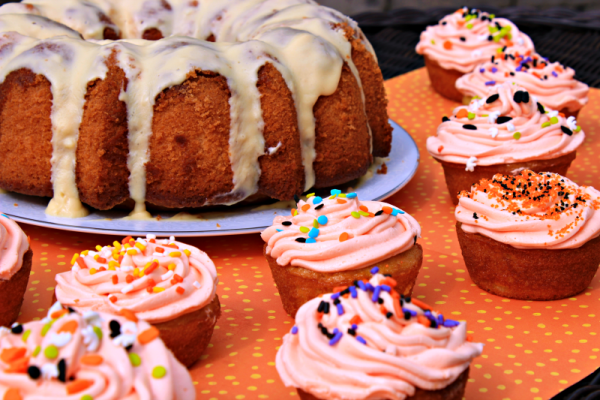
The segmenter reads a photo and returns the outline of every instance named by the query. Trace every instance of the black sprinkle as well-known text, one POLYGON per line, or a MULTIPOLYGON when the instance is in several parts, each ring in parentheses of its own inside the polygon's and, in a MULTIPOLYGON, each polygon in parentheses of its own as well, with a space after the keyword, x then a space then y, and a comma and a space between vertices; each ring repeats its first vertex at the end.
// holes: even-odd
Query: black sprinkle
POLYGON ((319 210, 323 208, 325 204, 321 204, 317 206, 316 205, 315 210, 319 210))
POLYGON ((491 60, 492 63, 494 63, 495 59, 495 55, 492 55, 491 60))
POLYGON ((383 274, 384 277, 390 277, 391 279, 392 275, 390 274, 383 274))
POLYGON ((387 312, 386 314, 386 318, 388 319, 392 317, 393 315, 393 313, 391 312, 387 312))
POLYGON ((433 328, 437 328, 438 326, 438 324, 436 320, 432 319, 429 321, 431 322, 430 327, 433 328))
POLYGON ((493 103, 494 102, 499 99, 499 94, 494 94, 487 98, 486 103, 489 104, 493 103))
POLYGON ((286 221, 282 222, 282 225, 285 226, 291 226, 292 224, 292 222, 290 221, 286 221))
POLYGON ((473 218, 477 220, 478 219, 480 218, 478 217, 477 213, 474 212, 473 214, 473 218))
POLYGON ((466 38, 464 37, 460 37, 460 40, 463 42, 467 41, 466 40, 466 38))
POLYGON ((378 304, 383 304, 384 302, 383 298, 379 298, 378 300, 378 304))
POLYGON ((508 73, 512 76, 515 76, 515 73, 513 72, 508 73))
POLYGON ((318 307, 317 312, 323 312, 325 306, 325 302, 323 301, 321 301, 318 307))
POLYGON ((451 120, 446 116, 445 115, 442 119, 442 122, 446 122, 451 120))
POLYGON ((324 308, 324 314, 329 314, 330 310, 330 304, 327 302, 326 301, 324 308))
POLYGON ((498 124, 502 124, 508 122, 512 120, 512 118, 507 116, 501 116, 497 118, 496 123, 498 124))
POLYGON ((414 244, 416 245, 417 240, 417 236, 415 234, 414 239, 414 244))
POLYGON ((41 373, 40 369, 36 366, 29 366, 27 370, 27 372, 30 378, 34 380, 40 379, 41 373))
POLYGON ((545 112, 545 110, 542 104, 538 102, 537 105, 537 107, 540 112, 540 113, 544 114, 545 112))
POLYGON ((469 130, 477 130, 477 127, 474 125, 470 124, 467 124, 463 125, 463 128, 469 130))
POLYGON ((19 334, 23 333, 24 330, 22 325, 18 324, 19 325, 16 325, 11 328, 11 332, 14 334, 19 334))
POLYGON ((58 363, 58 372, 59 370, 58 380, 64 383, 65 383, 67 378, 66 375, 66 370, 67 368, 65 359, 61 359, 58 363))
POLYGON ((336 298, 333 302, 333 304, 337 306, 337 305, 341 303, 342 302, 338 299, 340 298, 336 298))
POLYGON ((443 23, 442 21, 442 25, 446 25, 447 23, 445 20, 443 23))
POLYGON ((347 333, 353 336, 356 336, 356 331, 354 329, 350 328, 347 331, 347 333))
POLYGON ((513 100, 517 103, 521 103, 523 99, 523 93, 522 91, 518 91, 514 93, 513 100))
POLYGON ((306 241, 306 239, 304 238, 296 238, 295 240, 300 243, 305 243, 306 241))
POLYGON ((522 100, 523 103, 529 103, 530 97, 528 92, 524 91, 523 93, 522 100))
POLYGON ((404 298, 404 301, 408 303, 412 302, 411 301, 411 297, 409 296, 408 296, 404 298))
POLYGON ((300 200, 298 196, 299 195, 294 195, 294 200, 297 204, 300 200))
POLYGON ((406 320, 410 320, 411 318, 411 313, 409 311, 405 311, 404 314, 405 321, 406 320))
POLYGON ((573 132, 568 128, 564 126, 561 126, 561 128, 562 132, 570 136, 572 136, 573 132))
POLYGON ((488 41, 492 41, 493 40, 493 36, 491 35, 488 36, 488 41))
POLYGON ((67 307, 67 308, 69 312, 70 313, 74 313, 76 312, 73 308, 69 307, 67 307))
POLYGON ((378 216, 382 214, 383 214, 383 210, 380 210, 373 215, 378 216))
POLYGON ((121 326, 119 322, 115 320, 111 320, 109 324, 109 327, 111 331, 110 337, 113 338, 114 338, 120 335, 121 333, 121 326))

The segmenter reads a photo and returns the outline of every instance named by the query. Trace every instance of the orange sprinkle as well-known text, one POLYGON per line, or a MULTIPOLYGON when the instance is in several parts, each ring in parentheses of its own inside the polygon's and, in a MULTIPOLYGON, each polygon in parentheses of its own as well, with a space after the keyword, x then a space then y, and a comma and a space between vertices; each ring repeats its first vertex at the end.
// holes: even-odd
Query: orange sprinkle
POLYGON ((444 147, 445 146, 441 145, 438 147, 438 153, 441 153, 443 151, 444 147))
POLYGON ((179 275, 174 273, 173 278, 177 283, 179 283, 183 282, 183 278, 179 275))
POLYGON ((138 319, 135 313, 135 312, 132 311, 127 309, 121 309, 120 311, 120 315, 127 319, 127 320, 135 322, 138 322, 138 319))
POLYGON ((310 209, 310 204, 305 204, 301 207, 302 211, 306 211, 305 212, 310 209))
POLYGON ((117 298, 117 297, 113 295, 114 296, 109 297, 109 299, 112 303, 116 303, 118 299, 117 298))
POLYGON ((511 40, 507 39, 505 41, 505 45, 508 47, 512 47, 514 44, 511 40))
POLYGON ((7 373, 26 373, 29 366, 29 357, 22 357, 10 363, 8 368, 4 371, 7 373))
POLYGON ((563 68, 559 65, 558 64, 555 68, 556 71, 560 73, 564 72, 563 71, 563 68))
POLYGON ((386 315, 388 312, 387 308, 385 306, 381 305, 380 308, 380 312, 384 315, 386 315))
POLYGON ((346 204, 347 202, 346 200, 338 198, 337 201, 338 204, 346 204))
POLYGON ((123 244, 127 243, 132 240, 134 239, 130 236, 127 236, 127 237, 123 239, 121 243, 123 244))
POLYGON ((560 112, 559 113, 558 115, 562 117, 562 118, 566 118, 565 114, 560 112))
POLYGON ((468 113, 467 109, 463 108, 461 109, 460 109, 456 115, 457 118, 466 118, 468 117, 468 113))
POLYGON ((349 321, 351 325, 354 324, 358 325, 362 323, 363 322, 359 315, 356 315, 349 321))
POLYGON ((50 316, 52 319, 56 319, 59 318, 64 315, 68 313, 69 312, 65 309, 61 309, 61 310, 56 311, 51 314, 50 316))
POLYGON ((505 77, 508 77, 509 76, 509 72, 505 72, 505 77))
POLYGON ((126 283, 128 283, 128 284, 134 281, 134 277, 132 275, 128 274, 126 277, 126 283))
POLYGON ((158 338, 160 333, 158 329, 152 326, 150 328, 146 330, 139 334, 137 338, 139 343, 143 345, 149 343, 155 339, 158 338))
POLYGON ((108 270, 104 267, 100 267, 98 270, 100 272, 108 270))
POLYGON ((421 324, 427 327, 430 327, 431 323, 431 322, 428 318, 423 315, 418 315, 417 317, 417 321, 421 324))
POLYGON ((124 257, 124 255, 120 255, 117 261, 118 261, 119 265, 121 263, 124 257))
POLYGON ((148 242, 151 243, 155 244, 156 243, 155 239, 149 239, 148 242))
POLYGON ((413 304, 419 307, 424 310, 432 310, 432 307, 431 307, 425 303, 420 300, 416 299, 417 298, 412 298, 411 301, 413 304))
POLYGON ((362 205, 361 206, 360 204, 359 209, 365 212, 369 212, 368 208, 366 206, 362 205))
POLYGON ((393 300, 394 311, 397 317, 402 318, 404 315, 404 313, 400 304, 400 303, 396 297, 394 302, 393 300))
POLYGON ((156 262, 151 262, 153 263, 144 270, 144 274, 147 275, 151 273, 158 268, 159 264, 156 262))
POLYGON ((349 234, 346 232, 342 232, 339 237, 339 241, 342 242, 343 242, 349 239, 349 234))
POLYGON ((317 321, 321 321, 323 317, 324 313, 322 312, 317 312, 317 321))
POLYGON ((111 279, 112 279, 112 283, 116 285, 117 283, 118 285, 119 280, 117 275, 113 275, 111 279))
POLYGON ((148 293, 153 293, 153 288, 151 287, 147 287, 146 290, 148 293))
POLYGON ((102 356, 95 354, 88 354, 83 356, 80 360, 81 363, 85 365, 96 366, 102 364, 104 360, 102 356))
POLYGON ((18 347, 13 347, 11 348, 7 348, 3 349, 1 354, 0 355, 0 359, 5 363, 10 363, 25 356, 27 349, 23 347, 17 348, 18 347))
POLYGON ((460 28, 461 27, 465 24, 465 21, 463 20, 459 20, 458 22, 457 20, 457 24, 460 28))
POLYGON ((87 267, 83 258, 81 256, 76 259, 76 263, 82 268, 86 269, 87 267))
POLYGON ((397 285, 397 281, 390 277, 386 277, 380 281, 380 285, 383 284, 390 286, 392 288, 393 288, 397 285))
POLYGON ((176 249, 180 249, 179 248, 176 244, 172 243, 170 244, 166 244, 163 246, 176 249))
POLYGON ((382 211, 386 214, 392 214, 393 210, 392 208, 388 206, 384 206, 382 209, 382 211))
POLYGON ((94 382, 91 380, 79 379, 69 382, 66 386, 66 390, 69 395, 75 394, 83 391, 87 389, 92 386, 94 382))
POLYGON ((466 337, 466 339, 468 342, 472 342, 474 340, 472 335, 470 334, 469 333, 466 337))
POLYGON ((534 71, 533 70, 532 75, 533 75, 539 79, 543 78, 541 76, 541 75, 534 71))
POLYGON ((334 287, 333 289, 333 293, 336 293, 344 291, 346 288, 347 290, 347 286, 337 286, 339 287, 334 287))
POLYGON ((183 295, 185 293, 185 289, 183 287, 179 286, 176 288, 176 292, 181 295, 183 295))
POLYGON ((159 253, 164 253, 165 249, 161 247, 158 247, 154 250, 159 253))
POLYGON ((156 282, 151 278, 149 278, 147 282, 148 282, 148 285, 152 287, 156 286, 156 282))
POLYGON ((449 50, 453 49, 452 48, 452 44, 449 40, 445 41, 443 45, 444 49, 449 50))
POLYGON ((18 389, 13 388, 9 388, 5 393, 3 397, 3 400, 21 400, 23 399, 18 389))
POLYGON ((79 326, 77 321, 73 320, 70 320, 63 324, 59 330, 57 331, 58 333, 67 332, 74 334, 79 326))
POLYGON ((107 260, 105 258, 99 257, 96 260, 97 262, 102 264, 103 263, 107 263, 107 260))

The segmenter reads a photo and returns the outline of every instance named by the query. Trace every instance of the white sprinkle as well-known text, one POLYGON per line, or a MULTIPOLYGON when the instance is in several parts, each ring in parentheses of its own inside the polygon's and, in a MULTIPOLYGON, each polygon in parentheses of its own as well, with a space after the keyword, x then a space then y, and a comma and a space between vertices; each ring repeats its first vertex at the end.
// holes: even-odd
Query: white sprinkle
POLYGON ((520 46, 524 45, 524 41, 523 38, 519 37, 516 39, 516 43, 520 46))
POLYGON ((169 271, 161 276, 161 279, 164 281, 170 279, 174 274, 175 273, 171 270, 169 270, 169 271))
POLYGON ((122 266, 121 265, 120 270, 124 272, 129 272, 135 269, 134 268, 133 266, 122 266))
POLYGON ((89 324, 95 325, 99 325, 101 322, 101 318, 99 313, 94 311, 84 311, 82 315, 85 321, 89 324))
POLYGON ((467 161, 465 170, 470 172, 474 172, 474 170, 477 164, 476 164, 478 160, 477 159, 476 157, 472 156, 467 161))
POLYGON ((482 56, 482 51, 480 50, 475 50, 471 53, 471 57, 474 58, 478 58, 482 56))
POLYGON ((58 368, 55 364, 47 363, 48 364, 44 364, 41 368, 41 372, 43 379, 50 379, 57 378, 59 374, 58 368))
POLYGON ((196 280, 193 284, 196 288, 200 289, 202 285, 197 281, 196 280))
POLYGON ((61 311, 63 308, 60 302, 56 301, 51 307, 48 311, 48 312, 47 316, 51 318, 51 316, 54 312, 61 311))
POLYGON ((577 129, 577 122, 574 116, 569 116, 566 122, 569 128, 573 131, 577 129))
POLYGON ((558 116, 558 111, 554 110, 552 110, 548 112, 548 115, 550 118, 558 116))
POLYGON ((98 348, 100 344, 100 340, 98 336, 94 330, 92 326, 88 325, 88 326, 84 327, 81 331, 83 338, 83 342, 86 346, 87 350, 91 352, 95 352, 98 348))
POLYGON ((274 147, 270 147, 267 149, 267 153, 268 155, 272 155, 276 153, 280 148, 282 146, 282 142, 280 142, 274 147))
POLYGON ((495 138, 498 134, 499 132, 497 128, 495 127, 493 127, 489 129, 489 133, 491 134, 492 138, 495 138))
POLYGON ((515 126, 510 122, 509 121, 506 125, 508 131, 510 132, 514 132, 515 130, 515 126))
POLYGON ((133 284, 129 284, 125 286, 121 289, 121 292, 124 294, 126 294, 132 291, 134 288, 133 284))
POLYGON ((492 111, 488 116, 488 122, 491 124, 496 123, 496 121, 500 114, 500 112, 496 111, 492 111))
POLYGON ((118 346, 121 346, 125 348, 130 346, 134 344, 136 337, 135 335, 127 334, 121 334, 113 339, 113 343, 118 346))
POLYGON ((1 338, 11 333, 11 332, 12 331, 5 327, 0 327, 0 338, 1 338))
POLYGON ((169 239, 171 242, 175 242, 175 237, 174 236, 170 236, 169 239))
POLYGON ((72 271, 77 272, 78 272, 82 269, 78 266, 80 265, 75 264, 77 265, 75 265, 72 267, 72 271))
POLYGON ((147 242, 143 239, 141 238, 137 238, 136 242, 137 242, 145 246, 147 246, 147 242))
POLYGON ((89 254, 87 255, 92 257, 98 254, 99 253, 91 250, 87 253, 89 254))
POLYGON ((169 240, 168 239, 164 239, 163 241, 162 239, 162 244, 166 245, 169 244, 169 240))
POLYGON ((168 256, 164 253, 160 253, 156 252, 152 254, 152 257, 163 257, 168 256))
POLYGON ((486 41, 488 39, 488 35, 486 34, 484 34, 479 36, 478 35, 477 40, 482 41, 486 41))
POLYGON ((148 240, 152 239, 156 239, 156 235, 152 234, 147 234, 146 237, 148 240))
POLYGON ((128 322, 124 322, 121 326, 121 332, 128 334, 137 334, 138 330, 137 325, 135 322, 131 321, 126 321, 128 322))
POLYGON ((64 332, 58 333, 52 332, 51 335, 50 339, 50 343, 60 348, 65 346, 66 345, 70 342, 72 338, 72 334, 68 332, 64 332))
POLYGON ((539 103, 538 98, 536 96, 532 95, 530 95, 534 103, 539 103))

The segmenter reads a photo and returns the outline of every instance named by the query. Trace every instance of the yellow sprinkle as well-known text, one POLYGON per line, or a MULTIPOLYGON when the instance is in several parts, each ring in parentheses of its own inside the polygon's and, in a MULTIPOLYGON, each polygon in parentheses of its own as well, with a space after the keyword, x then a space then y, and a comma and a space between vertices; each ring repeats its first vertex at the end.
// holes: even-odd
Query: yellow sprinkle
POLYGON ((133 272, 133 276, 135 277, 139 277, 139 268, 134 268, 133 272))
POLYGON ((308 227, 302 226, 298 229, 303 233, 307 233, 311 230, 308 227))
POLYGON ((306 195, 307 199, 311 197, 315 196, 315 193, 311 193, 306 195))
POLYGON ((139 277, 142 278, 144 275, 145 277, 145 272, 144 271, 140 271, 139 273, 139 277))
POLYGON ((191 251, 187 249, 184 249, 183 251, 185 255, 189 257, 191 255, 191 251))
POLYGON ((81 252, 81 256, 87 256, 89 252, 89 250, 86 250, 81 252))
POLYGON ((313 227, 315 228, 319 228, 319 225, 317 220, 315 219, 313 222, 313 227))
POLYGON ((142 244, 138 242, 135 243, 135 247, 136 247, 142 251, 145 251, 146 248, 147 247, 142 244))
POLYGON ((144 269, 146 269, 150 266, 152 262, 148 262, 147 264, 146 262, 144 269))
POLYGON ((89 275, 93 275, 98 272, 97 271, 95 268, 94 268, 90 268, 89 273, 91 274, 89 275))
POLYGON ((94 256, 94 260, 97 261, 100 256, 97 254, 94 256))
POLYGON ((111 267, 115 268, 113 267, 118 267, 121 265, 116 261, 111 260, 110 262, 109 260, 109 268, 111 267))
POLYGON ((127 254, 131 256, 136 255, 137 253, 137 251, 133 249, 129 249, 128 251, 127 249, 127 254))
POLYGON ((173 270, 176 268, 176 264, 173 263, 168 265, 168 269, 172 271, 173 270))
POLYGON ((346 198, 346 194, 342 193, 338 195, 338 197, 345 198, 346 198))
POLYGON ((79 254, 75 253, 71 261, 71 265, 74 265, 76 261, 79 256, 79 254))
POLYGON ((181 252, 177 251, 173 252, 170 252, 169 255, 171 257, 181 257, 181 252))
POLYGON ((360 215, 365 216, 369 216, 369 213, 361 210, 359 212, 360 215))
POLYGON ((166 288, 158 287, 154 287, 153 290, 154 294, 155 293, 163 292, 165 289, 166 288))
POLYGON ((100 252, 101 250, 102 252, 102 246, 98 245, 94 248, 96 248, 96 250, 100 252))
POLYGON ((124 245, 125 249, 130 249, 132 246, 128 243, 127 243, 124 245))
POLYGON ((114 241, 113 244, 114 248, 118 251, 120 250, 122 246, 121 245, 118 241, 114 241))
POLYGON ((108 270, 112 271, 116 271, 116 268, 114 266, 110 266, 109 265, 108 270))

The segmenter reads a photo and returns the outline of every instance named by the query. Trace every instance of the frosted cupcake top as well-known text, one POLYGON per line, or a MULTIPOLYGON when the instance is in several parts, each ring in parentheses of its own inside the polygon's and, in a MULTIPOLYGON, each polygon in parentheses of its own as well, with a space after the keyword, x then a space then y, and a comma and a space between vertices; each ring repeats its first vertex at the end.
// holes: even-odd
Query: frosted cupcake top
POLYGON ((278 264, 302 267, 319 272, 335 272, 361 269, 410 249, 416 242, 421 233, 421 228, 414 218, 402 211, 386 203, 369 201, 359 201, 356 193, 343 194, 338 190, 332 190, 329 197, 310 196, 306 201, 299 200, 297 209, 292 210, 292 215, 287 217, 281 216, 276 217, 272 226, 262 232, 261 237, 267 243, 266 254, 276 259, 278 264))
POLYGON ((438 25, 427 27, 421 35, 420 40, 416 48, 417 53, 424 55, 437 62, 444 69, 452 69, 464 73, 472 72, 477 65, 486 61, 500 49, 505 47, 518 49, 522 52, 535 49, 533 43, 529 37, 523 33, 510 21, 475 9, 470 10, 465 7, 443 18, 438 25))
POLYGON ((29 248, 29 242, 27 237, 20 227, 12 220, 4 214, 0 214, 0 279, 7 280, 19 271, 22 266, 23 261, 23 257, 29 248))
POLYGON ((95 251, 84 251, 79 254, 75 254, 72 260, 73 270, 56 275, 56 296, 61 303, 84 311, 90 310, 117 313, 124 308, 131 310, 141 318, 154 324, 174 319, 181 315, 195 311, 209 304, 214 298, 218 280, 214 264, 206 254, 195 247, 176 241, 174 237, 167 239, 157 239, 152 235, 147 235, 147 239, 126 237, 121 243, 115 241, 112 246, 97 246, 95 251))
POLYGON ((433 391, 445 388, 457 379, 469 366, 471 361, 482 353, 483 344, 470 342, 466 334, 466 323, 448 319, 419 300, 401 296, 393 288, 396 284, 393 279, 382 275, 374 268, 374 276, 368 281, 358 281, 354 285, 309 301, 302 306, 296 315, 296 323, 291 332, 285 336, 276 358, 276 367, 285 385, 301 389, 317 397, 337 399, 404 399, 414 394, 417 388, 433 391))
POLYGON ((435 136, 427 138, 427 150, 435 158, 443 161, 467 165, 467 170, 471 170, 478 165, 483 166, 558 158, 574 151, 583 143, 585 136, 574 117, 567 118, 556 111, 548 111, 522 87, 507 82, 496 86, 488 94, 486 98, 472 100, 469 105, 456 108, 450 118, 445 117, 435 136))
POLYGON ((49 310, 47 318, 24 324, 14 324, 11 329, 0 327, 0 399, 75 399, 90 400, 94 399, 113 400, 192 400, 196 398, 195 389, 188 371, 178 362, 159 337, 158 330, 146 322, 138 320, 134 313, 124 309, 121 316, 92 312, 78 313, 57 303, 49 310))
POLYGON ((556 62, 551 62, 537 53, 513 51, 507 48, 506 51, 495 54, 488 58, 472 72, 458 79, 456 83, 457 90, 468 96, 476 96, 484 98, 491 94, 495 85, 505 82, 514 82, 526 90, 547 108, 559 111, 565 109, 571 112, 581 109, 588 101, 589 86, 574 79, 575 71, 556 62))
POLYGON ((470 233, 478 233, 500 242, 522 249, 568 249, 577 248, 600 235, 600 192, 592 187, 579 186, 567 178, 554 173, 536 173, 527 169, 516 175, 496 175, 490 180, 483 180, 472 187, 470 192, 463 191, 459 196, 459 204, 455 211, 456 220, 461 222, 463 231, 470 233))

